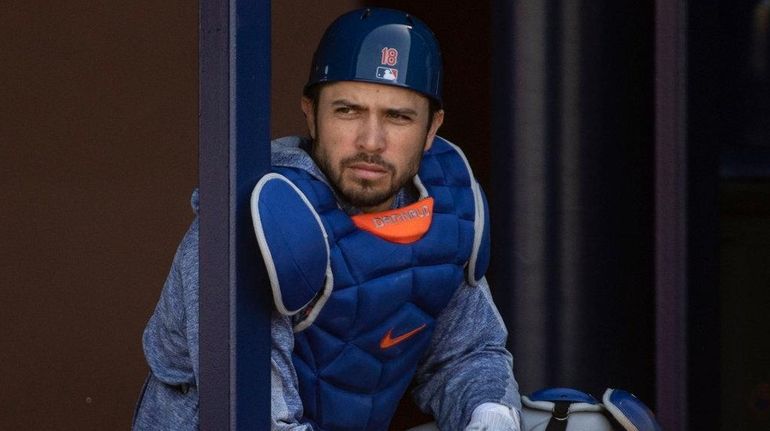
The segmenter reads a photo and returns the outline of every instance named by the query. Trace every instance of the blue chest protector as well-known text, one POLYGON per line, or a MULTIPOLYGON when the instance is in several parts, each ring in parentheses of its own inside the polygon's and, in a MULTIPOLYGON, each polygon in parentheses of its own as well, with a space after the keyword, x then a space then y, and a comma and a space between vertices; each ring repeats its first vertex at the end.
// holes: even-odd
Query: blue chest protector
MULTIPOLYGON (((457 147, 437 137, 430 150, 424 155, 415 183, 422 196, 434 198, 432 222, 424 237, 407 244, 391 242, 358 228, 339 206, 329 185, 302 169, 278 166, 258 183, 252 195, 252 212, 255 230, 270 278, 277 310, 295 318, 295 345, 293 357, 306 419, 320 430, 383 430, 387 428, 399 401, 409 384, 420 359, 429 346, 436 320, 463 281, 473 286, 483 277, 489 258, 489 237, 486 202, 464 156, 457 147)), ((399 210, 395 209, 390 220, 398 220, 399 210)))

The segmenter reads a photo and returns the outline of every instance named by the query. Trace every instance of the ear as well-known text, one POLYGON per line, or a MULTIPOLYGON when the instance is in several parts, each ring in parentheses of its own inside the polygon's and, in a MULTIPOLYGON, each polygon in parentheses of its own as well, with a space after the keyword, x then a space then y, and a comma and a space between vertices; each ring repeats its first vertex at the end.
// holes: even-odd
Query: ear
POLYGON ((434 113, 429 129, 428 133, 426 137, 426 141, 424 151, 428 151, 431 147, 438 130, 443 123, 444 117, 444 110, 439 110, 434 113))
POLYGON ((311 139, 316 140, 315 114, 313 106, 313 101, 309 98, 304 95, 301 99, 301 108, 304 114, 311 139))

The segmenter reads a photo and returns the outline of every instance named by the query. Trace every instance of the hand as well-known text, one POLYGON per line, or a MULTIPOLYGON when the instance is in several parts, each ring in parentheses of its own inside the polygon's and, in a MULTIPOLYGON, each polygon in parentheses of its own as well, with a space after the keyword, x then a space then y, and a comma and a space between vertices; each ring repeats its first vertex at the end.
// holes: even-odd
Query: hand
POLYGON ((491 421, 474 421, 465 428, 465 431, 519 431, 519 430, 514 421, 510 416, 500 416, 491 421))
POLYGON ((518 417, 514 411, 503 405, 491 403, 486 403, 477 407, 473 412, 470 423, 465 429, 465 431, 520 431, 518 417))

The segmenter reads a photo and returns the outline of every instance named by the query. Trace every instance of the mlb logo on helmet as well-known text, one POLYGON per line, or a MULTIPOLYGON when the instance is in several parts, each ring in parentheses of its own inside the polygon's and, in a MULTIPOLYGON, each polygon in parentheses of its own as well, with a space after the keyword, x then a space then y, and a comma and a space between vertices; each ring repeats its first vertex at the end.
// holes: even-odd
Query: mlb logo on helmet
POLYGON ((398 74, 398 70, 394 68, 378 67, 376 75, 378 79, 383 79, 391 81, 396 81, 398 74))

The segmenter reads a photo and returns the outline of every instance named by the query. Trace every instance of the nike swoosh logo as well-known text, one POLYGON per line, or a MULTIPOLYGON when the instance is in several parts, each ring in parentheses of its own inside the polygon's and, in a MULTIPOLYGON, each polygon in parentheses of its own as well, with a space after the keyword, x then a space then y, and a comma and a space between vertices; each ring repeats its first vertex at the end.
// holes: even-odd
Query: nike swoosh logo
POLYGON ((392 337, 392 333, 393 329, 391 328, 381 340, 379 345, 382 350, 390 348, 410 338, 426 328, 427 324, 424 323, 420 326, 410 331, 396 337, 392 337))

